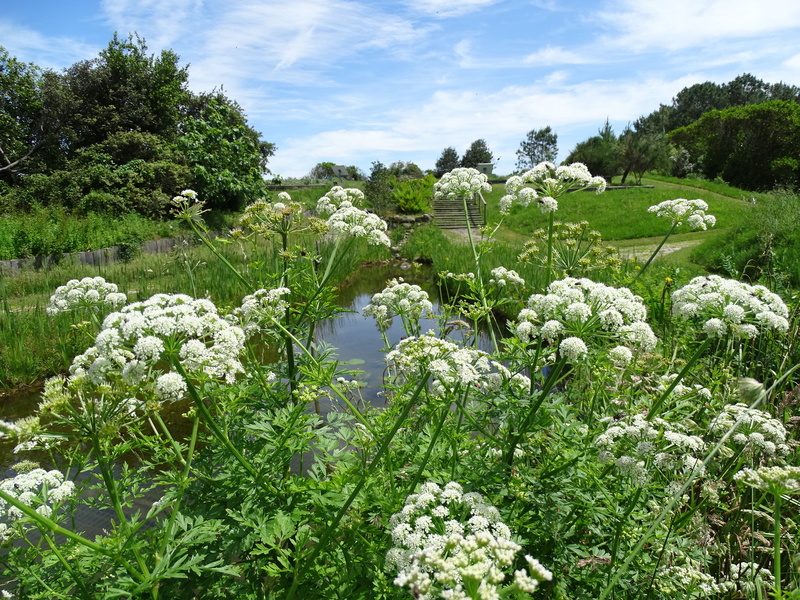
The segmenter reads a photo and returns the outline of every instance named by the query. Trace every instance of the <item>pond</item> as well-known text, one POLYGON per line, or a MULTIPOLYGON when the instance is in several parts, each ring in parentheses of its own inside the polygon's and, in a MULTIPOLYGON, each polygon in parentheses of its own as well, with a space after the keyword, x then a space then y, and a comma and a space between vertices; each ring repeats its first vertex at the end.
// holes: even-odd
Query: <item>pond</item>
MULTIPOLYGON (((336 348, 335 354, 342 364, 364 372, 357 377, 364 384, 360 394, 365 402, 381 407, 385 403, 381 393, 385 366, 382 337, 374 318, 361 314, 361 310, 370 302, 372 295, 384 289, 388 280, 399 277, 408 283, 416 284, 428 293, 434 307, 434 313, 438 312, 440 301, 438 288, 435 282, 435 275, 430 267, 405 263, 369 267, 361 270, 339 292, 337 302, 344 312, 336 318, 320 322, 317 327, 317 339, 336 348)), ((0 395, 0 420, 11 421, 34 414, 38 405, 41 385, 35 385, 25 389, 0 395)), ((0 439, 0 478, 9 477, 9 468, 15 461, 12 451, 15 442, 0 439)), ((393 345, 399 342, 405 334, 400 319, 395 319, 386 333, 389 343, 393 345)), ((175 410, 170 422, 179 435, 184 423, 180 416, 181 410, 175 410)), ((421 331, 438 330, 438 321, 434 319, 423 319, 421 331)), ((488 335, 480 334, 478 344, 488 350, 488 335)), ((321 412, 327 412, 331 406, 321 405, 321 412)), ((450 334, 458 340, 460 331, 450 334)))

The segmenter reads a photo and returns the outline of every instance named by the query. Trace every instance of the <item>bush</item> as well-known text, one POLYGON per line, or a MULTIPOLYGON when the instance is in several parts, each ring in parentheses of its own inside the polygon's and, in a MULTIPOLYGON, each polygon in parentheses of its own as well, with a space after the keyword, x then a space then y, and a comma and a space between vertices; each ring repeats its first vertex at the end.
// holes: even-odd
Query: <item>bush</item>
POLYGON ((430 210, 430 202, 433 195, 433 186, 436 180, 433 175, 429 175, 422 179, 404 180, 395 180, 393 183, 393 189, 392 196, 398 211, 405 214, 414 214, 426 212, 430 210))

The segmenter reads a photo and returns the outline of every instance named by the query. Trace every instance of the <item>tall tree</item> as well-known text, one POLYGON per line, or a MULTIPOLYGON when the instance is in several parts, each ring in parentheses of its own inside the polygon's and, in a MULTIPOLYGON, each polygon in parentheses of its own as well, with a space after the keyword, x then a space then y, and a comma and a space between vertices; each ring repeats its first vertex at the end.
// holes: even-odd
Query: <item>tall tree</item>
POLYGON ((525 139, 520 144, 520 148, 516 151, 517 159, 517 171, 525 171, 544 161, 555 162, 558 151, 557 142, 557 134, 553 131, 549 125, 541 129, 533 129, 529 131, 525 139))
POLYGON ((669 161, 670 151, 664 134, 639 132, 628 126, 619 137, 618 144, 618 164, 622 172, 621 185, 625 184, 629 174, 633 174, 637 184, 641 183, 642 176, 647 172, 653 170, 668 170, 671 166, 669 161))
POLYGON ((446 147, 435 164, 435 173, 436 177, 441 177, 446 173, 454 169, 459 167, 460 162, 458 153, 454 147, 446 147))
POLYGON ((602 176, 608 181, 619 172, 618 140, 608 120, 599 130, 597 135, 577 144, 565 160, 566 163, 579 162, 584 163, 592 174, 602 176))
POLYGON ((463 167, 477 168, 477 165, 483 163, 492 163, 493 155, 484 139, 478 139, 473 142, 464 154, 460 162, 460 166, 463 167))
POLYGON ((267 171, 267 159, 274 154, 275 145, 260 140, 260 134, 247 125, 246 119, 240 106, 220 93, 203 96, 203 104, 196 118, 188 118, 181 125, 184 134, 177 140, 177 147, 182 150, 193 173, 195 191, 213 207, 237 210, 259 197, 264 188, 264 175, 267 171))
POLYGON ((74 104, 69 125, 72 151, 98 143, 115 132, 137 130, 155 134, 166 139, 178 137, 178 126, 181 119, 181 108, 187 104, 188 94, 186 87, 188 68, 178 66, 179 57, 171 51, 163 50, 158 57, 148 55, 146 43, 136 35, 123 40, 116 35, 97 58, 76 63, 66 70, 64 77, 71 92, 74 104))

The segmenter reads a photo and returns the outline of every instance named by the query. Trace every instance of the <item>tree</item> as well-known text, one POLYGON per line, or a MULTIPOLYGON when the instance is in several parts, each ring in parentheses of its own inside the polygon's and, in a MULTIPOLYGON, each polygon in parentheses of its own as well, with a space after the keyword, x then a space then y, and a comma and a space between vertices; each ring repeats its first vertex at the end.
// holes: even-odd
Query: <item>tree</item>
POLYGON ((459 157, 455 147, 448 147, 443 150, 441 155, 435 164, 435 176, 440 178, 446 173, 454 169, 459 167, 459 157))
POLYGON ((372 162, 372 167, 369 179, 366 183, 364 188, 365 198, 371 208, 378 214, 385 214, 393 208, 392 190, 390 173, 383 163, 379 161, 372 162))
POLYGON ((263 191, 268 158, 274 154, 275 146, 260 140, 260 134, 248 126, 241 107, 218 92, 204 97, 204 104, 196 118, 187 119, 181 126, 185 134, 177 140, 177 145, 184 155, 193 172, 193 188, 210 207, 238 210, 259 197, 263 191))
POLYGON ((522 172, 530 169, 542 162, 555 162, 558 153, 557 142, 557 134, 553 132, 550 126, 538 130, 534 129, 528 132, 525 140, 520 143, 520 148, 516 151, 517 157, 517 171, 522 172))
POLYGON ((620 134, 618 142, 618 164, 622 171, 621 185, 625 184, 629 174, 633 173, 636 183, 640 185, 642 177, 646 172, 658 169, 666 171, 670 169, 670 150, 664 134, 637 132, 629 126, 620 134))
POLYGON ((36 171, 35 163, 46 159, 48 147, 58 146, 61 121, 68 112, 68 105, 63 100, 63 86, 54 72, 42 70, 31 63, 23 63, 8 54, 6 50, 0 47, 0 179, 10 182, 17 181, 15 176, 36 171))
POLYGON ((489 149, 485 140, 483 139, 478 139, 472 143, 461 159, 460 166, 462 167, 477 168, 477 165, 483 163, 492 163, 493 155, 489 149))
POLYGON ((745 189, 768 190, 776 186, 798 186, 800 180, 800 104, 779 100, 772 100, 758 104, 730 108, 723 111, 711 111, 689 126, 677 129, 669 134, 669 141, 686 148, 692 160, 698 163, 704 176, 710 179, 719 177, 731 184, 745 189))
POLYGON ((399 180, 406 179, 419 179, 425 176, 419 166, 412 162, 405 161, 396 161, 389 166, 388 169, 390 174, 399 180))
POLYGON ((566 163, 580 162, 585 164, 593 175, 599 175, 610 181, 619 171, 618 141, 607 119, 603 127, 599 129, 597 135, 577 144, 565 160, 566 163))
POLYGON ((70 152, 100 142, 115 132, 137 130, 152 133, 171 141, 178 137, 183 107, 187 105, 189 94, 186 88, 189 67, 178 67, 179 57, 171 51, 163 50, 158 57, 148 55, 146 43, 136 35, 122 41, 115 34, 108 46, 97 58, 76 63, 66 70, 63 77, 70 91, 73 105, 69 124, 70 152))
POLYGON ((336 176, 334 169, 336 163, 330 162, 319 162, 311 169, 307 176, 308 178, 315 179, 334 179, 336 176))

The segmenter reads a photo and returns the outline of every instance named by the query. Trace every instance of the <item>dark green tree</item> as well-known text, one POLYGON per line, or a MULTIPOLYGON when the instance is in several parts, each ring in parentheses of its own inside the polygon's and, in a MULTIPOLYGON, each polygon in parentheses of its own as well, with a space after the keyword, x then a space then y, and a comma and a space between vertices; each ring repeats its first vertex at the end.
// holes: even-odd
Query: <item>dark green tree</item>
POLYGON ((454 169, 459 167, 460 162, 458 153, 454 147, 447 147, 442 152, 442 153, 435 163, 435 176, 440 178, 446 173, 454 169))
POLYGON ((767 190, 777 186, 797 186, 800 182, 800 104, 779 100, 772 100, 763 103, 731 108, 723 111, 711 111, 691 125, 672 131, 669 136, 670 141, 687 149, 692 160, 698 163, 703 174, 710 179, 718 177, 735 186, 755 190, 767 190))
POLYGON ((267 165, 268 158, 274 154, 275 145, 261 141, 259 133, 248 126, 241 107, 220 93, 204 96, 201 108, 196 117, 186 119, 181 125, 182 135, 175 144, 184 155, 193 175, 193 188, 210 207, 237 210, 261 196, 264 190, 264 175, 268 172, 267 165))
POLYGON ((520 144, 520 148, 516 151, 517 159, 517 172, 527 171, 543 161, 555 162, 558 153, 557 138, 557 134, 553 131, 549 125, 541 129, 533 129, 529 131, 525 139, 520 144))
POLYGON ((577 144, 567 157, 565 163, 581 162, 585 164, 593 175, 600 175, 610 182, 613 176, 619 174, 619 150, 617 138, 607 119, 603 127, 599 129, 597 135, 577 144))
POLYGON ((463 167, 477 168, 477 165, 483 163, 492 163, 493 155, 484 139, 478 139, 471 144, 461 159, 460 166, 463 167))
POLYGON ((406 161, 397 161, 388 166, 389 173, 398 180, 409 179, 416 179, 423 178, 424 174, 418 165, 412 162, 406 161))
POLYGON ((664 134, 637 132, 629 126, 623 131, 618 140, 618 163, 622 172, 621 185, 625 184, 629 174, 634 174, 635 184, 640 184, 644 174, 653 170, 669 171, 671 167, 670 158, 670 149, 664 134))
POLYGON ((66 70, 63 77, 71 93, 71 118, 67 122, 70 152, 102 141, 115 132, 137 130, 155 134, 171 142, 179 135, 179 127, 182 117, 182 107, 187 105, 189 94, 186 88, 189 67, 179 67, 179 57, 171 51, 163 50, 158 57, 148 54, 144 40, 134 35, 122 40, 116 34, 108 46, 97 58, 76 63, 66 70))
POLYGON ((373 161, 369 179, 365 184, 364 192, 366 201, 375 212, 382 215, 390 211, 394 208, 391 178, 389 171, 381 161, 373 161))

